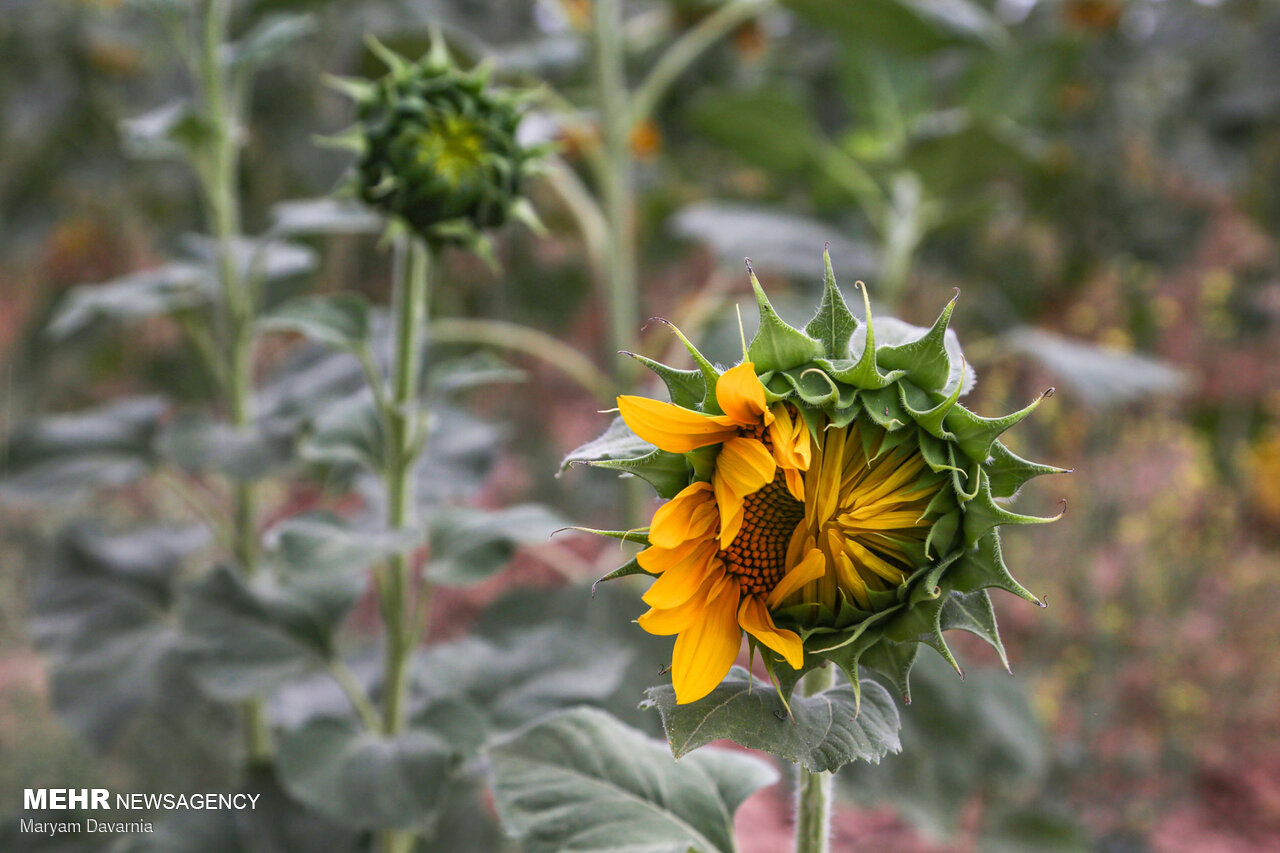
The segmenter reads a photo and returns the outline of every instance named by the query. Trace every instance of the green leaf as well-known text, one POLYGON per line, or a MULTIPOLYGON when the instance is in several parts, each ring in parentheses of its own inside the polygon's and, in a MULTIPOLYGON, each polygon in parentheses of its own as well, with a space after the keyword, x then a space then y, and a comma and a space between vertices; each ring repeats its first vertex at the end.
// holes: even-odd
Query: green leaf
POLYGON ((592 467, 614 470, 626 475, 636 476, 648 482, 661 498, 672 498, 689 485, 691 473, 690 465, 683 455, 657 449, 641 458, 620 460, 606 460, 587 463, 592 467))
POLYGON ((567 522, 548 508, 537 504, 526 504, 498 510, 458 507, 439 507, 431 519, 431 561, 427 569, 428 577, 436 583, 453 586, 468 586, 485 580, 508 565, 520 544, 546 544, 555 530, 565 527, 567 522))
MULTIPOLYGON (((286 241, 251 237, 240 237, 228 242, 231 258, 241 278, 266 282, 295 277, 312 271, 316 265, 316 253, 307 246, 286 241)), ((222 243, 202 234, 185 234, 181 239, 182 246, 189 255, 206 264, 215 280, 222 253, 222 243)))
POLYGON ((601 703, 618 691, 632 656, 630 651, 615 641, 597 639, 584 644, 581 634, 556 627, 538 627, 511 631, 497 638, 469 637, 433 647, 415 659, 412 672, 415 701, 414 719, 418 725, 443 732, 456 747, 478 749, 487 738, 513 729, 552 712, 579 705, 601 703))
POLYGON ((783 371, 806 364, 825 355, 822 343, 784 322, 774 309, 748 261, 748 272, 757 303, 760 320, 756 334, 749 345, 747 353, 757 372, 783 371))
POLYGON ((277 430, 269 434, 259 425, 239 429, 228 423, 215 420, 204 414, 184 414, 164 426, 155 441, 155 451, 158 456, 189 473, 215 472, 237 480, 250 481, 270 476, 293 460, 293 436, 290 430, 277 430))
POLYGON ((270 529, 264 538, 268 558, 278 571, 296 578, 306 575, 354 574, 395 554, 411 551, 423 543, 422 532, 409 528, 387 530, 357 522, 350 522, 328 513, 315 512, 292 517, 281 522, 270 529))
POLYGON ((253 809, 225 809, 170 812, 154 821, 155 831, 119 838, 109 849, 110 853, 288 853, 305 850, 323 850, 327 853, 361 853, 364 849, 359 833, 323 817, 305 807, 282 790, 272 768, 253 767, 248 769, 248 778, 240 788, 226 793, 244 793, 256 796, 253 809))
POLYGON ((332 586, 281 585, 269 577, 259 577, 251 584, 226 565, 218 565, 184 591, 180 608, 183 636, 183 653, 193 677, 209 695, 222 700, 238 700, 263 695, 286 681, 326 668, 334 654, 332 633, 360 590, 353 583, 338 591, 332 586))
POLYGON ((562 473, 574 465, 595 463, 614 460, 636 460, 650 455, 656 448, 638 436, 628 428, 621 417, 615 417, 606 430, 598 437, 582 445, 567 455, 561 463, 560 472, 562 473))
POLYGON ((650 739, 602 712, 584 708, 560 713, 532 724, 495 743, 488 751, 494 796, 503 824, 528 853, 559 853, 568 849, 585 853, 619 853, 642 850, 666 853, 734 853, 732 814, 749 794, 776 781, 777 773, 769 765, 750 756, 713 749, 702 750, 675 764, 665 744, 650 739))
POLYGON ((759 90, 748 93, 717 92, 715 98, 707 98, 693 108, 691 116, 695 128, 716 143, 732 151, 751 164, 782 172, 801 170, 812 162, 821 140, 821 132, 814 121, 813 114, 796 94, 772 90, 759 90))
POLYGON ((350 234, 377 234, 385 228, 385 222, 378 214, 366 206, 355 201, 323 198, 283 202, 272 207, 273 222, 272 231, 283 236, 296 236, 350 234))
POLYGON ((807 335, 823 343, 826 357, 834 360, 849 357, 851 337, 858 326, 857 321, 852 315, 836 282, 828 246, 823 252, 824 270, 824 292, 818 311, 806 328, 807 335))
POLYGON ((300 453, 304 459, 317 462, 357 464, 373 472, 384 471, 390 448, 372 394, 366 391, 333 404, 316 419, 313 434, 302 443, 300 453))
POLYGON ((667 684, 646 690, 647 706, 659 710, 673 754, 678 760, 695 749, 719 739, 728 739, 748 748, 762 750, 789 761, 802 764, 812 772, 832 771, 850 762, 860 760, 878 763, 886 753, 899 751, 897 709, 885 689, 874 682, 863 682, 860 711, 857 697, 850 687, 833 688, 812 696, 793 695, 790 701, 790 712, 770 683, 755 681, 745 669, 734 667, 724 681, 702 700, 684 705, 676 704, 674 689, 667 684))
POLYGON ((56 341, 63 341, 86 328, 96 319, 131 321, 202 307, 214 300, 215 282, 205 265, 182 261, 176 261, 148 270, 129 274, 101 283, 79 285, 70 290, 57 307, 47 328, 48 334, 56 341))
POLYGON ((345 292, 333 295, 304 297, 284 304, 259 320, 257 325, 261 331, 281 331, 298 333, 315 342, 354 353, 360 352, 370 345, 370 313, 367 301, 358 294, 345 292))
POLYGON ((298 800, 347 826, 365 829, 412 828, 431 827, 453 781, 456 758, 451 746, 432 733, 413 729, 392 737, 360 729, 351 721, 319 718, 280 738, 278 763, 283 787, 298 800))
POLYGON ((1097 407, 1113 406, 1152 396, 1178 393, 1188 389, 1189 380, 1186 374, 1167 362, 1140 355, 1067 338, 1034 328, 1020 328, 1006 334, 1001 341, 1005 350, 1027 355, 1061 378, 1070 391, 1086 404, 1097 407))
POLYGON ((16 426, 0 456, 0 499, 25 502, 68 501, 91 489, 126 485, 141 477, 150 467, 153 436, 168 406, 160 396, 122 399, 97 408, 77 413, 36 419, 16 426))
POLYGON ((208 118, 200 113, 190 101, 181 99, 134 118, 119 122, 122 149, 127 155, 141 159, 194 159, 202 155, 206 146, 214 139, 215 131, 208 118))
POLYGON ((924 52, 958 44, 975 43, 995 46, 1007 42, 1007 34, 989 12, 971 0, 865 0, 850 4, 842 0, 787 0, 785 5, 823 29, 834 30, 854 42, 857 49, 869 41, 882 48, 924 52))
POLYGON ((99 748, 107 748, 124 728, 140 719, 144 709, 161 705, 167 694, 181 696, 191 716, 187 719, 208 724, 208 710, 185 677, 178 655, 180 637, 175 625, 174 586, 184 559, 207 543, 209 534, 202 528, 157 526, 115 535, 80 526, 63 531, 54 547, 49 566, 35 582, 30 627, 35 644, 50 660, 52 700, 65 722, 99 748))
POLYGON ((238 40, 226 46, 225 61, 229 67, 236 68, 251 66, 260 67, 278 58, 295 43, 315 32, 316 24, 314 17, 308 14, 276 13, 263 16, 238 40))

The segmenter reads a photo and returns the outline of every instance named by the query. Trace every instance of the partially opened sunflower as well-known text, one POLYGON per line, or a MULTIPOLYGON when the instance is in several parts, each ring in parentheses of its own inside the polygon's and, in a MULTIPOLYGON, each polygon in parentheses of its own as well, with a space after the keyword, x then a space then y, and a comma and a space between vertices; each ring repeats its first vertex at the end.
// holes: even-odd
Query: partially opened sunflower
POLYGON ((986 588, 999 587, 1037 602, 1009 573, 1001 556, 997 526, 1055 520, 1015 514, 999 504, 1033 476, 1064 470, 1019 459, 996 438, 1035 409, 1040 400, 1005 418, 980 418, 957 403, 970 380, 962 360, 949 353, 947 328, 954 299, 927 331, 892 322, 893 343, 878 343, 864 289, 865 323, 856 322, 837 287, 828 256, 825 293, 817 314, 802 332, 781 321, 752 273, 761 323, 740 364, 721 372, 685 339, 697 368, 680 370, 640 357, 668 386, 671 403, 631 395, 617 398, 621 423, 568 458, 645 478, 669 501, 657 509, 647 530, 615 534, 647 545, 634 559, 605 579, 643 572, 658 577, 642 598, 649 608, 637 621, 650 634, 675 635, 671 674, 678 704, 696 702, 722 682, 739 653, 744 633, 786 697, 804 672, 829 661, 841 666, 857 690, 860 666, 880 672, 909 695, 908 675, 922 641, 955 663, 941 632, 956 627, 980 634, 1004 656, 986 588))

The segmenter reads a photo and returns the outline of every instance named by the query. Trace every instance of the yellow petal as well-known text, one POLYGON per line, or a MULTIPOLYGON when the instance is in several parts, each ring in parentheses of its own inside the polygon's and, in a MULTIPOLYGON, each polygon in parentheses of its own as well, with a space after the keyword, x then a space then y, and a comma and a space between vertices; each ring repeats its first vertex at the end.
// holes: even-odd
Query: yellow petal
POLYGON ((668 452, 682 453, 720 442, 736 434, 736 427, 725 417, 711 416, 671 404, 636 396, 619 396, 617 400, 620 414, 628 427, 642 439, 668 452))
POLYGON ((794 469, 785 469, 785 478, 788 489, 792 496, 798 501, 804 503, 804 480, 802 472, 794 469))
POLYGON ((660 574, 669 570, 677 568, 708 543, 706 539, 692 539, 685 542, 679 543, 675 548, 666 548, 658 546, 652 546, 641 551, 636 558, 642 568, 651 574, 660 574))
POLYGON ((759 440, 741 436, 737 436, 724 442, 716 461, 716 477, 724 480, 727 487, 740 496, 752 494, 772 481, 776 472, 776 462, 766 446, 759 440))
POLYGON ((665 548, 674 548, 680 543, 707 533, 706 525, 714 523, 714 509, 711 505, 713 494, 711 484, 703 482, 695 482, 683 490, 656 511, 650 524, 649 541, 654 545, 665 548))
POLYGON ((741 627, 767 647, 779 653, 793 669, 799 670, 803 664, 803 645, 799 636, 793 631, 777 628, 763 602, 753 596, 745 596, 740 605, 738 616, 741 627))
POLYGON ((752 362, 746 361, 726 371, 719 377, 716 387, 716 399, 725 414, 740 426, 756 426, 769 423, 773 418, 765 404, 764 388, 757 376, 752 362))
POLYGON ((787 404, 777 403, 770 408, 775 419, 769 428, 775 459, 780 467, 802 471, 808 470, 812 457, 808 427, 800 417, 793 418, 787 404))
POLYGON ((784 599, 807 584, 822 578, 826 573, 826 558, 820 550, 814 548, 809 551, 802 560, 785 574, 769 594, 767 600, 769 607, 775 607, 784 599))
POLYGON ((661 636, 670 636, 685 630, 700 613, 705 606, 709 592, 723 584, 724 579, 723 572, 718 575, 711 571, 698 592, 687 601, 676 608, 652 608, 636 620, 641 628, 651 634, 661 636))
POLYGON ((720 529, 719 538, 721 548, 728 548, 740 531, 744 520, 744 508, 743 497, 735 492, 727 480, 717 474, 713 479, 715 495, 720 518, 720 529))
POLYGON ((709 540, 692 549, 684 559, 666 569, 641 598, 652 607, 668 609, 678 606, 689 600, 699 589, 712 569, 712 563, 716 555, 717 549, 715 540, 709 540))
POLYGON ((722 681, 736 659, 741 645, 741 630, 737 620, 737 615, 740 593, 737 582, 728 577, 726 583, 711 594, 699 614, 678 636, 673 650, 672 679, 678 704, 691 703, 706 696, 722 681))

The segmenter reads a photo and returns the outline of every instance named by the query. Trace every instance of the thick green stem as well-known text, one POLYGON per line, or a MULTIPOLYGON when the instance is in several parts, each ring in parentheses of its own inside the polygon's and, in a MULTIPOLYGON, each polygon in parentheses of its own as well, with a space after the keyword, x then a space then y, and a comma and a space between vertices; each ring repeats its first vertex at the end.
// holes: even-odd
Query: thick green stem
MULTIPOLYGON (((222 376, 228 414, 233 425, 243 430, 252 426, 252 343, 253 299, 237 258, 236 244, 240 237, 239 150, 236 106, 232 102, 221 54, 227 38, 230 4, 225 0, 209 0, 204 12, 199 68, 204 110, 212 133, 204 159, 198 163, 209 223, 217 248, 223 310, 221 324, 225 337, 227 361, 222 376)), ((257 571, 258 551, 256 496, 252 482, 240 480, 234 484, 232 516, 232 549, 236 562, 247 576, 257 571)), ((244 704, 246 750, 251 763, 269 763, 273 750, 269 722, 260 702, 252 699, 244 704)))
MULTIPOLYGON (((388 468, 385 474, 388 526, 396 529, 411 523, 414 503, 414 465, 424 438, 425 413, 418 392, 423 356, 423 338, 428 317, 430 248, 420 238, 410 237, 407 246, 399 246, 393 311, 396 332, 390 405, 384 414, 389 446, 388 468)), ((405 722, 409 665, 422 623, 416 613, 429 602, 430 588, 423 586, 418 603, 413 600, 410 554, 402 553, 393 557, 385 568, 380 582, 382 613, 386 633, 382 706, 382 731, 390 737, 402 732, 405 722)), ((379 848, 386 853, 406 853, 414 848, 415 836, 412 832, 388 831, 379 836, 379 848)))
MULTIPOLYGON (((608 231, 604 270, 609 298, 610 347, 614 350, 629 350, 640 325, 637 289, 635 207, 630 140, 632 112, 625 74, 625 49, 621 0, 597 0, 592 11, 597 70, 598 104, 601 118, 604 156, 598 176, 608 231)), ((619 385, 624 391, 634 375, 634 367, 628 360, 616 359, 619 385)))
MULTIPOLYGON (((796 853, 830 853, 830 831, 832 800, 833 774, 829 772, 812 773, 799 766, 797 787, 796 853)), ((813 695, 831 687, 834 682, 835 669, 829 664, 810 673, 801 685, 804 696, 813 695)))

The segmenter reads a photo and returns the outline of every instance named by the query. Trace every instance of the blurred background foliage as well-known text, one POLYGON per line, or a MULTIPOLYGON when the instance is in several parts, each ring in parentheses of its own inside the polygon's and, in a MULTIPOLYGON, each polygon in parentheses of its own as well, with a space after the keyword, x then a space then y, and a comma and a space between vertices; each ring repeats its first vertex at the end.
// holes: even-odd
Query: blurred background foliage
MULTIPOLYGON (((967 405, 981 412, 1010 411, 1053 384, 1059 392, 1014 437, 1015 451, 1076 469, 1074 475, 1027 488, 1025 508, 1069 500, 1066 520, 1005 538, 1010 563, 1049 609, 998 598, 1015 679, 979 644, 963 643, 966 683, 933 659, 918 670, 913 704, 904 709, 903 754, 843 772, 836 850, 1253 851, 1280 848, 1280 623, 1273 617, 1280 525, 1280 4, 1271 0, 789 0, 768 6, 699 58, 631 139, 638 188, 642 316, 666 316, 724 360, 734 359, 733 305, 749 299, 740 259, 750 254, 781 310, 816 302, 824 242, 846 282, 864 278, 880 310, 926 324, 956 286, 964 293, 954 322, 979 381, 967 405)), ((112 0, 0 0, 0 424, 9 435, 0 464, 8 473, 0 526, 0 801, 7 812, 26 786, 106 783, 125 790, 197 789, 227 782, 230 757, 218 741, 189 736, 231 729, 224 708, 206 702, 186 671, 166 669, 172 582, 206 543, 193 533, 182 554, 150 547, 135 525, 190 525, 190 513, 152 480, 91 494, 96 522, 53 533, 86 512, 77 469, 20 475, 59 449, 20 426, 33 415, 91 409, 125 392, 203 403, 213 390, 171 318, 155 317, 124 327, 91 316, 62 342, 46 331, 78 286, 157 266, 200 221, 185 171, 127 157, 118 127, 179 95, 178 61, 131 4, 112 0), (49 669, 49 658, 91 644, 94 619, 136 620, 136 643, 85 669, 49 669), (144 556, 124 589, 103 575, 87 595, 68 595, 62 573, 96 573, 124 555, 144 556)), ((238 27, 305 21, 306 32, 252 88, 243 191, 250 231, 270 227, 278 201, 324 195, 339 181, 346 158, 311 141, 348 123, 348 108, 319 78, 374 70, 359 39, 368 30, 405 54, 424 51, 432 22, 470 59, 492 58, 508 82, 547 82, 579 104, 593 86, 583 31, 591 0, 262 0, 237 7, 238 27)), ((442 570, 484 579, 439 595, 431 641, 462 644, 440 658, 513 678, 548 664, 520 658, 523 632, 543 631, 570 675, 539 681, 506 705, 462 691, 433 704, 429 684, 420 713, 450 713, 475 701, 499 731, 557 705, 590 701, 655 734, 658 717, 635 708, 663 662, 665 645, 633 627, 637 589, 608 589, 589 602, 585 582, 617 563, 617 550, 568 537, 528 548, 513 534, 488 553, 452 555, 442 570)), ((580 470, 552 479, 561 456, 600 430, 599 402, 542 364, 526 362, 516 383, 450 392, 450 445, 434 451, 427 482, 452 484, 470 506, 499 507, 536 500, 602 527, 619 526, 625 507, 612 477, 580 470)), ((436 292, 444 314, 517 320, 561 338, 611 372, 604 308, 582 239, 558 197, 545 186, 533 188, 549 237, 509 229, 497 242, 501 273, 461 253, 447 255, 436 292)), ((311 423, 342 372, 296 341, 280 337, 259 348, 263 402, 284 434, 311 423)), ((271 304, 300 293, 352 289, 385 301, 386 260, 366 238, 308 240, 308 260, 271 283, 271 304)), ((627 3, 627 46, 635 70, 651 65, 658 45, 716 13, 714 0, 627 3)), ((272 521, 370 501, 360 479, 318 470, 273 485, 266 507, 272 521)), ((94 466, 128 484, 133 444, 150 445, 154 414, 103 410, 108 440, 94 466)), ((744 851, 786 849, 787 798, 774 788, 750 800, 737 819, 744 851)), ((465 790, 442 832, 458 850, 503 850, 487 800, 465 790)), ((578 171, 600 141, 591 122, 570 125, 536 109, 526 124, 578 171)), ((277 719, 300 726, 326 697, 303 684, 277 696, 277 719)), ((672 343, 654 323, 640 338, 641 351, 660 356, 672 343)), ((234 850, 227 827, 207 825, 207 850, 234 850)), ((365 601, 344 628, 357 639, 373 619, 365 601)), ((284 828, 285 849, 318 849, 284 828)))

